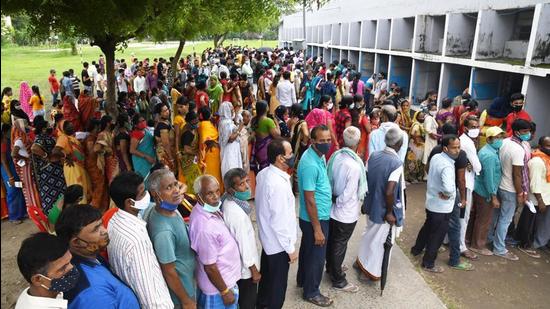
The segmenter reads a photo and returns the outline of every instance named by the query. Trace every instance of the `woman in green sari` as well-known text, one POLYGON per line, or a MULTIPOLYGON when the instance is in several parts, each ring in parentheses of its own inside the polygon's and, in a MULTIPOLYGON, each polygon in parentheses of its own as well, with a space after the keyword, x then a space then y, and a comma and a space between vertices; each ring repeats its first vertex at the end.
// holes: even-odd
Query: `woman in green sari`
POLYGON ((130 135, 130 153, 132 156, 132 161, 135 172, 145 178, 148 174, 151 168, 156 161, 156 155, 154 147, 154 137, 146 129, 147 126, 145 118, 140 114, 136 114, 133 119, 134 127, 130 135))
POLYGON ((179 142, 180 144, 178 158, 182 167, 183 173, 187 187, 187 193, 195 194, 194 193, 193 187, 195 179, 202 175, 198 163, 199 145, 198 134, 197 130, 199 121, 197 114, 193 111, 189 111, 186 115, 185 119, 186 123, 184 127, 184 131, 179 142))
POLYGON ((219 107, 222 102, 223 88, 216 75, 211 75, 210 78, 210 85, 208 89, 207 90, 208 97, 210 98, 210 107, 213 114, 217 114, 219 107))

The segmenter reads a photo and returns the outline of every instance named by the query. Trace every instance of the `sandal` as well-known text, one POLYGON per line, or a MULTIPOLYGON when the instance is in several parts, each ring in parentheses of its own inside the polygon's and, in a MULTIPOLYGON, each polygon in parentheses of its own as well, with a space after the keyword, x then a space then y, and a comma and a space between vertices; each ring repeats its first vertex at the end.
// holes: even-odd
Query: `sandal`
POLYGON ((467 250, 463 252, 462 251, 461 256, 462 256, 469 259, 473 261, 478 260, 479 258, 476 254, 469 250, 467 250))
POLYGON ((349 283, 345 286, 340 288, 341 287, 333 287, 334 289, 339 291, 352 293, 356 293, 359 291, 359 287, 351 283, 349 283))
POLYGON ((534 249, 527 248, 523 248, 520 246, 517 248, 522 252, 533 258, 541 258, 541 255, 534 249))
POLYGON ((456 265, 450 267, 457 270, 470 271, 474 270, 474 266, 468 262, 466 261, 464 261, 456 265))
POLYGON ((332 305, 333 301, 333 300, 321 294, 318 295, 312 298, 307 299, 307 301, 315 305, 322 307, 328 307, 332 305))
POLYGON ((520 258, 513 253, 509 251, 505 252, 507 253, 502 254, 494 253, 495 256, 498 256, 512 261, 516 261, 520 258))
POLYGON ((440 266, 435 266, 431 268, 429 268, 422 266, 422 269, 425 271, 435 273, 441 273, 445 270, 440 266))
POLYGON ((493 252, 485 248, 481 249, 472 248, 472 246, 469 250, 478 254, 485 256, 492 256, 493 254, 493 252))

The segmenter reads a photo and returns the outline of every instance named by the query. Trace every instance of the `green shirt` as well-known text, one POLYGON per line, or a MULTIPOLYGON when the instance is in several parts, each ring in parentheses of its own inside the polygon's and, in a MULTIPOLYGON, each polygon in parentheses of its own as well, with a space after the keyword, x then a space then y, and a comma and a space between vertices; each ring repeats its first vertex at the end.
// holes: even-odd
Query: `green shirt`
POLYGON ((324 157, 319 157, 319 156, 312 147, 309 147, 302 156, 298 165, 298 175, 297 173, 300 199, 300 211, 299 215, 300 219, 310 222, 310 219, 306 207, 304 191, 314 191, 314 194, 319 220, 329 220, 332 203, 332 191, 327 173, 327 165, 324 157))
MULTIPOLYGON (((194 274, 196 266, 195 255, 191 248, 188 233, 188 229, 181 216, 167 217, 160 214, 153 208, 148 218, 147 228, 158 260, 160 264, 166 264, 175 263, 176 271, 188 295, 191 299, 195 299, 195 283, 194 274)), ((170 290, 172 301, 176 304, 180 303, 176 295, 170 290)))
POLYGON ((50 222, 51 226, 54 226, 56 223, 61 213, 61 211, 60 207, 64 206, 58 204, 62 201, 64 196, 65 195, 61 194, 58 199, 54 203, 48 214, 48 221, 50 222))
POLYGON ((275 122, 270 118, 266 117, 261 120, 260 120, 258 124, 258 128, 256 130, 257 133, 264 134, 269 134, 271 129, 275 128, 276 126, 275 122))
POLYGON ((482 167, 480 174, 475 177, 474 191, 479 195, 483 197, 487 200, 490 200, 491 195, 496 195, 502 177, 501 164, 498 153, 491 145, 487 144, 478 152, 478 157, 482 167))

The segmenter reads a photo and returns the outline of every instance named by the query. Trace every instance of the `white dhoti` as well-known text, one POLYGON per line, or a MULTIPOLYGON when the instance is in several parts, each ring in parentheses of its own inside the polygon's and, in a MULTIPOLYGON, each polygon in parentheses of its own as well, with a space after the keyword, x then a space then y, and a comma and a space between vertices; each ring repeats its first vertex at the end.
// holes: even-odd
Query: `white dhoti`
MULTIPOLYGON (((368 220, 366 229, 363 235, 359 248, 357 263, 361 270, 369 277, 374 280, 378 280, 381 276, 381 271, 384 253, 384 244, 391 226, 388 223, 378 224, 368 220)), ((395 226, 392 233, 392 244, 394 244, 397 231, 395 226)), ((391 256, 391 250, 390 252, 390 258, 391 256)))

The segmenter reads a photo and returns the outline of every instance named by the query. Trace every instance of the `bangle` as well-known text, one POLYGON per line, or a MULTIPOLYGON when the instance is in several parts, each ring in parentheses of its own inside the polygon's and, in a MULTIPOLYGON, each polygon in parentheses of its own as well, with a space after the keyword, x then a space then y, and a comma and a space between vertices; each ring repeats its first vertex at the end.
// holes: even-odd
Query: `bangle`
POLYGON ((230 290, 230 289, 228 286, 225 290, 220 293, 222 297, 223 296, 224 296, 228 294, 230 290))

